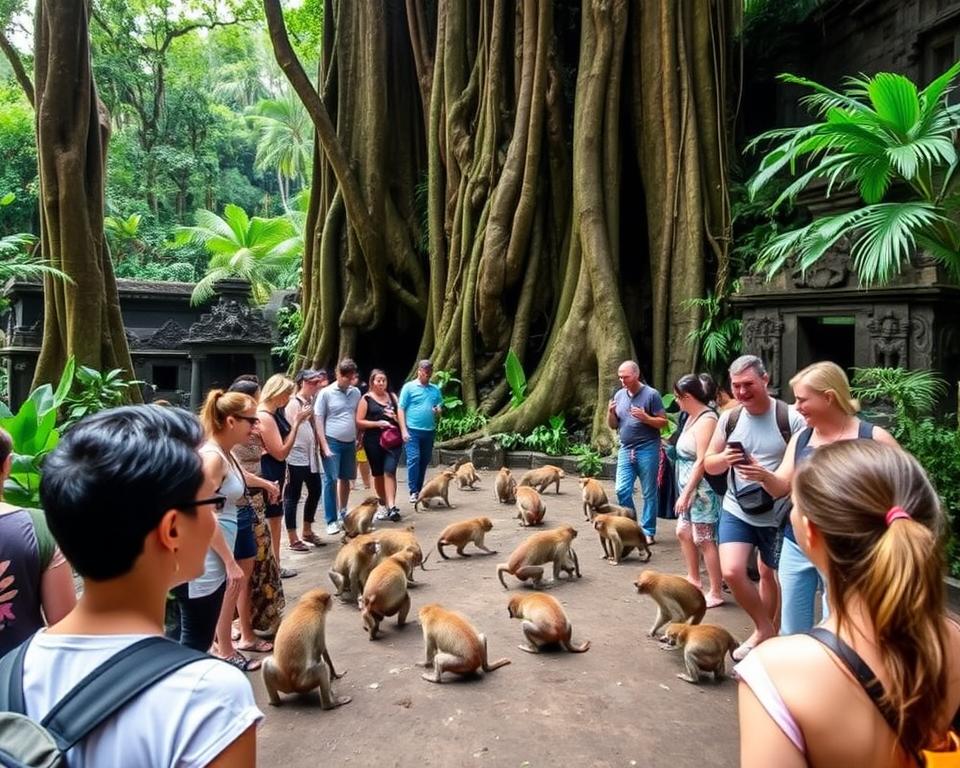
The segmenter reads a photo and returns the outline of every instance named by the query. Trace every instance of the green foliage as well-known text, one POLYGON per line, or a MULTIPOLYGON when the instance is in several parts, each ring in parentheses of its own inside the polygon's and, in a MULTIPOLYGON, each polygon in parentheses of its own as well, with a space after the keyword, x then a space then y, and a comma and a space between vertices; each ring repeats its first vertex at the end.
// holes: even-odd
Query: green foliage
POLYGON ((33 110, 18 86, 0 84, 0 190, 11 190, 14 197, 0 208, 0 231, 13 231, 24 232, 32 230, 36 219, 38 182, 33 110))
POLYGON ((486 416, 477 410, 460 408, 450 413, 444 412, 437 425, 436 435, 437 440, 441 441, 464 435, 482 429, 487 421, 486 416))
POLYGON ((260 171, 268 171, 277 175, 281 197, 286 207, 290 182, 302 188, 309 176, 312 163, 314 126, 303 104, 294 92, 286 91, 280 98, 260 100, 250 118, 259 135, 254 168, 260 171))
POLYGON ((575 444, 570 447, 570 453, 577 457, 577 462, 578 470, 581 476, 595 477, 600 474, 602 467, 602 457, 593 447, 588 444, 575 444))
POLYGON ((893 408, 896 420, 890 429, 899 440, 912 423, 931 414, 947 391, 947 383, 930 370, 907 370, 900 368, 880 368, 855 368, 850 390, 854 396, 866 402, 887 404, 893 408))
POLYGON ((770 240, 761 252, 760 265, 772 274, 794 257, 802 270, 808 268, 846 236, 852 239, 851 256, 862 281, 868 284, 887 282, 899 273, 919 246, 954 273, 960 276, 960 194, 956 189, 958 157, 954 142, 960 122, 960 107, 949 105, 946 99, 960 73, 960 61, 922 90, 902 75, 881 72, 871 77, 848 78, 843 92, 834 91, 814 81, 787 74, 779 79, 811 91, 801 102, 821 120, 810 125, 769 131, 751 142, 749 149, 762 142, 780 141, 763 159, 749 186, 752 196, 784 172, 794 175, 801 164, 804 170, 770 205, 771 212, 793 199, 814 180, 828 181, 827 195, 833 187, 856 187, 864 203, 852 211, 822 217, 770 240), (891 188, 907 190, 891 195, 891 188))
POLYGON ((455 411, 463 406, 463 402, 460 396, 459 386, 462 382, 453 376, 453 372, 441 370, 435 370, 431 380, 441 390, 442 400, 442 406, 444 414, 455 411))
POLYGON ((548 423, 536 426, 529 435, 525 436, 519 433, 496 433, 491 435, 504 450, 512 450, 523 449, 545 453, 552 456, 564 455, 570 451, 571 446, 564 413, 551 416, 548 423))
POLYGON ((527 380, 522 365, 514 352, 511 348, 507 353, 505 363, 505 368, 506 378, 511 391, 511 395, 510 408, 517 408, 523 403, 526 398, 527 380))
POLYGON ((106 373, 84 366, 78 366, 72 388, 63 403, 67 415, 62 426, 64 430, 68 429, 84 417, 112 407, 120 406, 124 401, 129 387, 145 383, 138 380, 124 380, 122 369, 114 369, 106 373))
MULTIPOLYGON (((688 344, 699 347, 702 361, 709 370, 716 371, 724 369, 741 351, 741 333, 742 323, 740 319, 732 315, 728 302, 708 291, 707 297, 687 300, 682 304, 685 309, 699 308, 703 310, 703 319, 699 327, 689 333, 686 340, 688 344)), ((735 283, 733 289, 734 293, 738 289, 735 283)))
POLYGON ((300 306, 296 304, 281 307, 277 314, 277 321, 280 343, 271 349, 271 353, 281 359, 286 367, 291 368, 297 362, 296 356, 303 324, 303 319, 300 306))

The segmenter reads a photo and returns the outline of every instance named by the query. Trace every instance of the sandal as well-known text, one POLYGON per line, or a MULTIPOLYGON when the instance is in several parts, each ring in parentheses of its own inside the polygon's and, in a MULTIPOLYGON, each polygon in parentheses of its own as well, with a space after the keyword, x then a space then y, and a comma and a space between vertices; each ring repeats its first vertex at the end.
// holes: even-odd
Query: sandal
POLYGON ((291 551, 300 552, 309 552, 310 548, 302 541, 299 540, 288 545, 288 546, 291 551))
POLYGON ((284 567, 279 567, 279 575, 281 579, 285 579, 294 577, 298 575, 297 571, 293 569, 289 569, 284 567))
POLYGON ((222 658, 222 660, 243 672, 252 672, 260 668, 262 661, 258 659, 249 659, 238 652, 229 657, 222 658))
POLYGON ((302 541, 312 544, 317 547, 327 546, 327 542, 323 540, 315 533, 312 532, 308 535, 302 535, 301 537, 302 541))
POLYGON ((258 653, 268 653, 273 650, 273 644, 265 640, 258 639, 250 643, 236 645, 237 650, 258 653))

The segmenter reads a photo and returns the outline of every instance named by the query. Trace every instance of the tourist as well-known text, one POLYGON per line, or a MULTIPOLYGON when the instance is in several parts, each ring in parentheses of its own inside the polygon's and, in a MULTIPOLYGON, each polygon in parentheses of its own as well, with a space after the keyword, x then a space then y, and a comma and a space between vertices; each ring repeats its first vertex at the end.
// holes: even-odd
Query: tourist
POLYGON ((319 389, 327 384, 327 373, 322 370, 303 369, 297 373, 294 380, 299 390, 287 405, 285 412, 288 422, 294 421, 301 410, 309 408, 310 416, 297 427, 294 443, 286 460, 290 476, 284 490, 284 517, 290 550, 303 552, 309 551, 308 543, 318 547, 327 545, 312 529, 321 496, 322 482, 320 472, 321 466, 315 421, 313 417, 313 401, 319 389), (297 512, 304 485, 308 491, 305 502, 301 535, 297 538, 297 512))
POLYGON ((10 435, 0 428, 0 658, 44 626, 56 623, 74 607, 76 598, 71 569, 49 530, 43 512, 27 509, 2 502, 3 487, 11 471, 13 460, 13 444, 10 435))
POLYGON ((738 661, 758 644, 777 634, 779 615, 779 592, 777 570, 783 533, 782 524, 783 506, 757 484, 738 474, 744 464, 758 465, 772 471, 781 463, 792 434, 804 428, 803 418, 784 403, 771 397, 767 390, 769 378, 761 360, 757 356, 743 355, 730 365, 731 385, 739 406, 721 413, 704 462, 706 472, 716 475, 728 473, 727 489, 723 499, 719 526, 720 558, 723 577, 740 606, 748 613, 754 624, 754 631, 733 654, 738 661), (749 577, 747 568, 755 546, 759 552, 759 589, 749 577))
POLYGON ((679 378, 674 387, 674 395, 681 412, 686 414, 683 427, 675 446, 678 497, 675 506, 677 517, 677 535, 687 569, 687 580, 702 589, 699 562, 702 553, 710 583, 710 591, 705 593, 708 609, 724 604, 721 589, 721 571, 716 539, 720 510, 720 498, 711 488, 704 474, 704 459, 717 423, 717 415, 709 406, 712 392, 704 389, 703 379, 692 373, 679 378))
POLYGON ((660 433, 668 424, 660 393, 642 381, 639 367, 635 361, 625 361, 617 368, 621 386, 615 393, 608 406, 607 421, 609 427, 618 430, 620 443, 617 463, 615 487, 619 505, 632 509, 650 545, 655 543, 658 501, 657 479, 660 459, 660 433), (637 518, 633 497, 634 484, 638 476, 643 496, 642 514, 637 518))
MULTIPOLYGON (((282 495, 287 471, 286 459, 293 447, 300 424, 312 415, 310 408, 304 408, 297 412, 292 426, 286 417, 285 410, 295 389, 293 381, 281 374, 274 374, 263 385, 258 413, 261 440, 265 451, 261 457, 261 469, 260 474, 263 478, 277 483, 282 495)), ((282 499, 272 502, 268 499, 266 507, 266 516, 270 529, 274 557, 279 565, 279 557, 281 519, 284 513, 282 499)), ((297 575, 296 570, 280 567, 281 578, 289 578, 297 575)))
POLYGON ((403 440, 406 447, 407 469, 407 480, 410 503, 415 503, 423 484, 427 468, 431 461, 437 420, 442 412, 442 394, 439 388, 430 382, 434 365, 429 359, 423 359, 418 363, 416 379, 405 383, 401 389, 397 414, 403 440))
MULTIPOLYGON (((362 438, 362 432, 358 430, 358 435, 356 455, 356 465, 357 473, 353 480, 353 489, 358 490, 362 489, 369 490, 371 487, 371 466, 364 445, 362 438), (362 486, 357 482, 358 476, 362 482, 362 486)), ((352 386, 356 387, 363 398, 368 390, 367 384, 361 380, 359 372, 356 372, 352 380, 352 386)))
POLYGON ((398 405, 397 397, 388 390, 388 381, 385 372, 379 369, 373 369, 370 374, 370 389, 360 400, 356 416, 357 427, 362 431, 363 446, 370 463, 374 484, 382 509, 378 511, 377 518, 398 522, 402 519, 396 503, 396 473, 403 444, 397 415, 398 405), (392 446, 388 443, 394 436, 398 439, 392 446))
MULTIPOLYGON (((286 603, 278 564, 274 556, 269 526, 265 516, 266 506, 266 494, 260 488, 252 487, 249 494, 254 513, 254 536, 256 548, 252 573, 249 582, 242 583, 238 599, 238 617, 232 636, 236 640, 254 636, 271 637, 276 633, 286 603), (245 617, 249 617, 249 626, 244 626, 245 617)), ((263 449, 258 427, 252 431, 247 441, 236 445, 231 452, 245 472, 252 474, 260 474, 263 449)), ((228 390, 247 394, 259 403, 260 391, 258 378, 253 375, 244 375, 237 378, 228 390)))
POLYGON ((361 396, 359 390, 351 384, 358 369, 352 359, 345 358, 338 363, 336 381, 321 389, 316 399, 314 410, 324 472, 323 485, 323 499, 328 534, 335 535, 341 528, 340 520, 345 516, 352 482, 356 475, 356 459, 357 439, 356 412, 361 396))
MULTIPOLYGON (((773 472, 757 464, 744 465, 739 471, 745 479, 760 483, 773 497, 789 496, 793 474, 816 448, 841 440, 872 439, 896 447, 896 441, 887 431, 857 417, 859 406, 851 397, 848 380, 842 369, 833 362, 818 362, 800 371, 789 381, 794 393, 796 409, 806 421, 806 428, 793 436, 779 467, 773 472)), ((788 519, 784 531, 784 538, 779 565, 779 576, 782 600, 780 634, 792 634, 809 630, 815 623, 815 599, 818 588, 822 589, 821 576, 797 544, 792 526, 788 519)))
MULTIPOLYGON (((196 418, 182 409, 139 406, 110 409, 83 419, 62 436, 58 446, 46 457, 40 491, 49 526, 58 544, 84 582, 77 606, 61 621, 34 635, 25 653, 22 687, 28 716, 39 721, 77 683, 111 657, 139 641, 162 634, 166 595, 173 586, 202 575, 212 536, 223 538, 213 512, 225 500, 215 492, 221 479, 205 472, 198 449, 204 434, 196 418)), ((66 754, 70 766, 128 765, 144 768, 207 764, 254 766, 256 761, 255 727, 260 718, 249 682, 236 669, 207 656, 166 675, 127 704, 66 754)))
POLYGON ((750 768, 765 766, 870 766, 876 768, 955 764, 956 754, 946 763, 921 760, 920 750, 956 750, 956 743, 947 742, 947 732, 960 707, 960 628, 947 614, 945 604, 943 537, 946 521, 936 493, 917 461, 899 449, 876 441, 845 440, 822 446, 796 469, 793 479, 793 506, 791 517, 797 544, 825 577, 830 614, 822 626, 804 634, 775 638, 763 644, 738 666, 741 765, 750 768), (849 664, 862 666, 860 682, 849 664))

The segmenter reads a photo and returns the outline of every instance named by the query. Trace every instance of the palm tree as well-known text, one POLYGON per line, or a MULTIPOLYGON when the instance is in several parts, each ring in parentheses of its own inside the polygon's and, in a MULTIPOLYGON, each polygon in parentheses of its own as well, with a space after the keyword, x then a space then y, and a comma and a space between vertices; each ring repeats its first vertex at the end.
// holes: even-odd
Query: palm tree
POLYGON ((302 103, 294 93, 288 91, 278 99, 262 99, 257 105, 251 120, 260 133, 256 151, 255 169, 259 171, 275 171, 284 208, 288 205, 291 181, 302 187, 310 171, 313 147, 314 126, 302 103))
POLYGON ((225 278, 238 277, 250 281, 254 301, 265 304, 274 288, 290 287, 296 282, 304 243, 287 217, 266 218, 250 217, 239 206, 227 204, 222 217, 202 208, 195 213, 196 226, 178 228, 174 246, 192 242, 202 244, 210 255, 206 274, 195 286, 191 300, 195 305, 213 297, 215 283, 225 278))
POLYGON ((960 277, 960 192, 956 186, 958 175, 957 132, 960 127, 960 106, 951 106, 946 98, 960 72, 960 61, 920 91, 906 76, 881 72, 872 77, 848 78, 842 93, 805 78, 781 74, 780 79, 812 90, 801 102, 822 120, 806 126, 769 131, 752 141, 748 149, 768 140, 784 140, 764 157, 748 188, 752 198, 785 168, 795 175, 798 164, 807 167, 783 192, 769 209, 770 214, 785 202, 791 202, 813 180, 826 180, 828 197, 833 187, 855 186, 865 204, 851 211, 817 218, 810 224, 772 238, 761 251, 758 266, 773 275, 793 256, 802 270, 811 266, 843 236, 852 237, 852 262, 864 284, 884 283, 900 272, 918 246, 960 277))

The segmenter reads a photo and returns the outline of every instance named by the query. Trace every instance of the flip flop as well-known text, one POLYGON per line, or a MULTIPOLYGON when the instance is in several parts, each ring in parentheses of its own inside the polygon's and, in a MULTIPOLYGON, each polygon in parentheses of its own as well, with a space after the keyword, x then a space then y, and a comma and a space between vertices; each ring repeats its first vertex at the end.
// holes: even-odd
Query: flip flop
POLYGON ((302 552, 309 552, 310 548, 302 541, 297 541, 295 542, 288 545, 288 546, 291 551, 302 552))
POLYGON ((706 598, 706 605, 707 609, 713 608, 721 606, 725 604, 725 600, 722 598, 712 598, 708 596, 706 598))
POLYGON ((258 659, 249 659, 238 652, 229 657, 222 658, 222 660, 243 672, 252 672, 260 668, 262 661, 258 659))
POLYGON ((301 536, 302 541, 312 544, 317 547, 327 546, 327 542, 323 540, 315 533, 311 533, 308 535, 301 536))
POLYGON ((273 644, 265 640, 258 639, 251 643, 236 645, 237 650, 258 653, 267 653, 273 650, 273 644))

